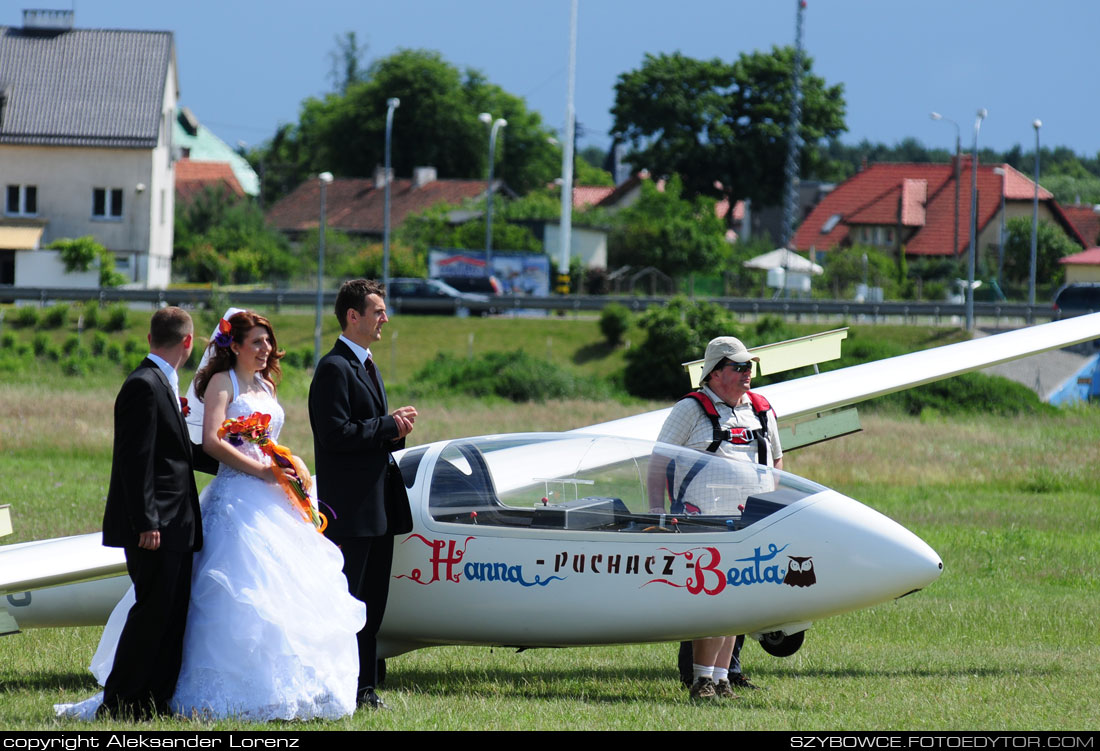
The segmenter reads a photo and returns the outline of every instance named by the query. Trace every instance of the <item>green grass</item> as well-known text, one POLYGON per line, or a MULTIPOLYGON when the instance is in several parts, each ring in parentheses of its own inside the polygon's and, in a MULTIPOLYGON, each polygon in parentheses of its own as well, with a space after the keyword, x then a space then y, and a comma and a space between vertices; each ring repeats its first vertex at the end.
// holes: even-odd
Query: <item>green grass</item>
MULTIPOLYGON (((391 660, 385 697, 395 712, 361 713, 343 721, 290 726, 321 729, 763 729, 1100 730, 1100 544, 1100 410, 1083 409, 1027 418, 864 415, 864 433, 787 454, 787 468, 842 491, 893 517, 927 540, 945 561, 944 575, 924 591, 906 598, 814 624, 801 651, 785 661, 767 656, 753 643, 745 649, 746 670, 767 689, 722 706, 692 706, 674 678, 675 646, 653 645, 527 651, 450 647, 413 652, 391 660)), ((31 371, 0 375, 0 473, 16 531, 4 543, 97 530, 110 467, 112 401, 123 375, 117 367, 94 370, 82 379, 61 375, 57 365, 42 364, 31 371)), ((83 698, 97 690, 86 668, 98 640, 100 628, 38 630, 0 638, 0 729, 75 729, 89 726, 53 719, 51 704, 83 698)), ((393 392, 438 348, 465 356, 468 331, 474 331, 475 352, 522 348, 544 358, 548 336, 556 358, 583 373, 613 369, 622 352, 600 355, 595 320, 486 321, 404 317, 386 328, 399 331, 396 364, 393 392)), ((664 405, 574 401, 522 405, 435 394, 415 401, 421 412, 412 443, 480 433, 536 429, 561 430, 664 405)), ((305 406, 308 372, 289 368, 280 393, 289 418, 283 441, 312 462, 312 446, 305 406)), ((289 316, 275 322, 282 346, 302 347, 313 340, 310 316, 289 316)), ((958 332, 907 327, 894 332, 915 348, 943 343, 958 332)), ((240 727, 230 720, 213 725, 165 720, 140 727, 174 729, 240 727)), ((61 346, 71 330, 17 331, 16 336, 44 333, 61 346)), ((95 730, 127 726, 96 723, 95 730)))

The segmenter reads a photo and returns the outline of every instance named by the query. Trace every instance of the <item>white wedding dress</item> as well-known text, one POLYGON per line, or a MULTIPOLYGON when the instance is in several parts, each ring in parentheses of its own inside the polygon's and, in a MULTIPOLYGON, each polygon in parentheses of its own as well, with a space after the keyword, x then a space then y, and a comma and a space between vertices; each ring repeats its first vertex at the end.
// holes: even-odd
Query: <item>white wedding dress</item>
MULTIPOLYGON (((355 712, 359 660, 356 635, 365 622, 365 605, 349 594, 340 551, 292 508, 281 487, 222 465, 215 479, 201 496, 204 542, 195 559, 180 675, 171 706, 182 715, 209 718, 231 717, 253 721, 324 718, 335 719, 355 712)), ((271 414, 271 438, 276 441, 284 420, 284 411, 259 377, 263 391, 240 394, 234 372, 230 371, 235 395, 226 412, 230 419, 258 412, 271 414)), ((110 673, 119 634, 134 600, 132 588, 111 614, 90 669, 102 685, 110 673)), ((102 700, 102 693, 78 704, 54 706, 59 715, 91 719, 102 700)), ((268 462, 258 447, 247 442, 239 449, 253 458, 268 462)))

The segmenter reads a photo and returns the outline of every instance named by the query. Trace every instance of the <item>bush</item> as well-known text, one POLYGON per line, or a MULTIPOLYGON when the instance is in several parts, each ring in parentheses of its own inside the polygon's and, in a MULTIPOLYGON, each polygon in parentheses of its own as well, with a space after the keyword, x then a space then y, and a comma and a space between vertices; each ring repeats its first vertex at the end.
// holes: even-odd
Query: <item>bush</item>
POLYGON ((438 355, 416 374, 412 391, 416 396, 440 392, 463 393, 479 397, 498 396, 516 402, 539 401, 566 398, 606 398, 611 390, 605 382, 575 375, 550 362, 533 357, 520 350, 510 352, 489 352, 470 359, 460 358, 444 353, 438 355))
POLYGON ((82 313, 83 319, 83 325, 85 329, 96 328, 100 325, 100 307, 97 300, 89 300, 84 305, 82 313))
POLYGON ((123 347, 116 342, 111 342, 107 343, 104 353, 109 361, 118 363, 122 361, 123 355, 123 347))
POLYGON ((43 333, 36 333, 32 340, 32 348, 35 355, 39 357, 44 355, 51 345, 49 337, 43 333))
POLYGON ((105 352, 109 343, 109 337, 102 332, 98 331, 92 335, 91 350, 91 354, 94 356, 102 356, 105 352))
POLYGON ((66 355, 72 355, 80 346, 80 338, 75 335, 71 335, 62 343, 62 352, 66 355))
POLYGON ((626 354, 627 365, 624 374, 624 384, 631 395, 656 399, 675 399, 690 390, 690 381, 681 363, 702 358, 707 344, 714 337, 725 335, 740 336, 732 314, 719 306, 710 302, 692 303, 683 297, 675 297, 664 307, 652 308, 640 317, 638 324, 646 333, 645 343, 630 349, 626 354))
POLYGON ((128 337, 123 344, 123 352, 128 355, 134 354, 145 348, 145 345, 138 339, 134 337, 128 337))
POLYGON ((608 344, 615 346, 621 342, 624 335, 631 325, 632 315, 626 307, 617 303, 611 303, 602 310, 599 320, 599 327, 608 344))
POLYGON ((10 332, 4 332, 0 337, 0 349, 4 349, 9 350, 15 348, 15 336, 10 332))
POLYGON ((40 319, 40 325, 42 328, 55 329, 63 327, 67 322, 70 307, 66 304, 60 303, 49 307, 44 310, 40 319))
POLYGON ((107 308, 105 320, 103 321, 102 328, 107 331, 122 331, 127 327, 129 320, 129 308, 123 303, 115 303, 107 308))
POLYGON ((39 308, 31 305, 18 308, 12 324, 18 327, 31 328, 37 326, 40 318, 39 308))
POLYGON ((87 375, 89 370, 87 360, 78 356, 69 356, 61 362, 62 371, 66 376, 82 377, 87 375))

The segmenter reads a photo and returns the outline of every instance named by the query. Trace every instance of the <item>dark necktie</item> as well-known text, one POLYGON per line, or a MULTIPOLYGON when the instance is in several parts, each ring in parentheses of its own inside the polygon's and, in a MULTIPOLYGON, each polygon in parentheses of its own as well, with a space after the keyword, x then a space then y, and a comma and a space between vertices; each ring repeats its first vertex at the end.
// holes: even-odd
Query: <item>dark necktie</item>
POLYGON ((381 397, 382 391, 374 363, 372 357, 368 356, 364 362, 364 366, 374 385, 379 395, 381 397))

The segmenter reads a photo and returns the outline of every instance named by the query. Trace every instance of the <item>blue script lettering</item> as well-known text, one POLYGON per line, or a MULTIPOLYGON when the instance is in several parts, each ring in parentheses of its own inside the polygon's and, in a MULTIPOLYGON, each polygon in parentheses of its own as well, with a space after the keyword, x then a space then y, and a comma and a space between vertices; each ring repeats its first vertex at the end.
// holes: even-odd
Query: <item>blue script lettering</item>
POLYGON ((524 587, 539 586, 545 586, 554 580, 564 580, 566 577, 552 576, 548 577, 544 580, 539 575, 535 576, 533 581, 526 581, 523 576, 522 565, 509 565, 501 562, 489 563, 468 562, 464 565, 463 574, 468 581, 499 581, 517 583, 524 587))
POLYGON ((755 548, 752 556, 734 560, 751 564, 741 568, 731 567, 727 572, 727 583, 731 586, 749 585, 754 583, 771 582, 778 584, 782 583, 786 573, 786 569, 780 569, 778 565, 766 566, 762 568, 761 564, 773 560, 779 552, 785 549, 788 545, 779 548, 774 544, 769 544, 767 554, 762 554, 759 547, 755 548))

